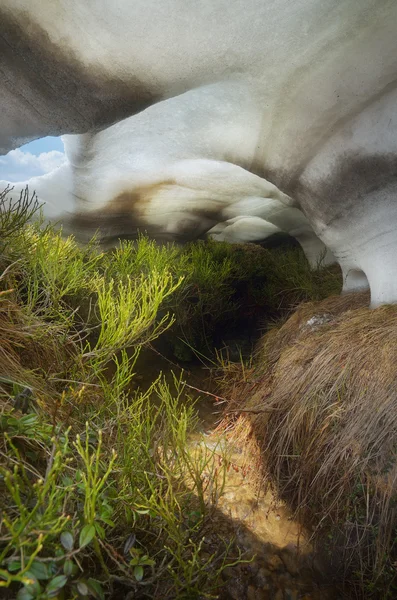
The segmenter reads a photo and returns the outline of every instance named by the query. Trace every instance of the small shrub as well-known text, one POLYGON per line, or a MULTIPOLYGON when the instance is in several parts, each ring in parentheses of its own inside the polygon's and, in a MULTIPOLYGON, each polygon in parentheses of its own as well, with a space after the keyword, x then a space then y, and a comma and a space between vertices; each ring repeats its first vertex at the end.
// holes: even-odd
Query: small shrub
POLYGON ((169 301, 184 284, 182 269, 174 266, 175 248, 163 249, 143 238, 135 245, 127 243, 114 253, 101 253, 94 241, 81 250, 71 238, 64 239, 50 227, 42 229, 36 224, 25 224, 32 213, 12 205, 2 222, 11 234, 5 237, 1 257, 0 308, 0 588, 20 600, 60 598, 124 598, 129 590, 138 598, 160 592, 162 599, 210 597, 218 585, 220 574, 228 564, 229 545, 220 540, 217 552, 209 551, 204 537, 213 505, 223 488, 214 451, 189 452, 188 433, 195 425, 197 415, 192 402, 181 401, 182 384, 177 380, 173 392, 159 379, 146 392, 129 390, 140 349, 163 333, 174 323, 169 301), (211 495, 206 489, 211 480, 211 495))

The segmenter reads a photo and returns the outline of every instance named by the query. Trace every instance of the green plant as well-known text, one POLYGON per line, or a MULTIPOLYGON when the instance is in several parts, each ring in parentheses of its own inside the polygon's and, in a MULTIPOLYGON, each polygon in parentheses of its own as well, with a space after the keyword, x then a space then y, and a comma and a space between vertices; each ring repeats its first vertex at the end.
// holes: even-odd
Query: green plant
POLYGON ((172 300, 189 282, 187 262, 174 247, 160 249, 143 237, 136 244, 126 243, 114 253, 102 253, 94 242, 81 250, 72 238, 63 239, 59 231, 26 223, 26 211, 8 236, 1 259, 4 269, 0 284, 7 297, 0 296, 0 458, 0 585, 20 600, 70 599, 115 597, 131 588, 137 598, 160 589, 163 599, 209 596, 218 584, 221 572, 229 563, 229 545, 219 541, 219 550, 208 555, 204 533, 224 484, 224 466, 220 467, 213 451, 205 447, 191 449, 188 433, 195 428, 196 412, 192 402, 183 399, 183 384, 176 378, 173 391, 159 378, 144 392, 130 389, 140 350, 173 325, 172 300), (17 406, 14 402, 28 388, 29 401, 17 406))
MULTIPOLYGON (((135 242, 122 242, 115 251, 102 252, 95 240, 83 248, 51 227, 29 222, 37 207, 26 196, 0 216, 0 225, 7 233, 2 239, 0 290, 0 571, 0 586, 19 600, 42 599, 120 598, 132 591, 137 600, 151 594, 166 600, 216 597, 222 570, 242 559, 232 555, 231 540, 213 539, 211 517, 223 492, 228 458, 222 445, 209 448, 203 439, 193 445, 189 438, 197 423, 197 412, 179 377, 170 388, 160 376, 142 391, 135 376, 142 348, 158 341, 185 357, 199 356, 216 361, 217 349, 229 344, 224 331, 234 335, 249 323, 255 333, 261 320, 284 316, 302 299, 321 296, 338 283, 335 271, 312 272, 299 254, 209 242, 192 244, 182 249, 172 245, 160 247, 143 236, 135 242)), ((244 380, 249 378, 250 368, 241 350, 237 352, 244 380)))

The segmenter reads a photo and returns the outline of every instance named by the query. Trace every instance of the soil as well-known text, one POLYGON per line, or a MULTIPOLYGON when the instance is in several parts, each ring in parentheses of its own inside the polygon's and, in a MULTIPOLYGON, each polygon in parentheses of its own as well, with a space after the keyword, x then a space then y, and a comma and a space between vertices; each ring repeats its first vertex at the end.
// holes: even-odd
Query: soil
MULTIPOLYGON (((219 535, 229 540, 234 539, 234 550, 237 556, 241 553, 246 562, 226 569, 223 573, 224 584, 219 591, 219 600, 338 600, 342 597, 333 584, 327 567, 314 552, 308 534, 295 520, 286 506, 277 501, 271 490, 263 491, 266 486, 262 486, 260 490, 252 477, 243 448, 233 445, 214 431, 222 416, 222 403, 217 402, 208 369, 199 365, 189 366, 189 371, 183 372, 182 379, 187 382, 186 395, 197 399, 197 406, 200 419, 197 433, 191 436, 191 448, 203 443, 211 448, 220 444, 227 444, 230 460, 224 493, 218 502, 213 521, 212 532, 206 538, 208 552, 213 551, 212 545, 218 543, 219 535), (210 391, 210 395, 203 392, 210 391)), ((178 366, 156 354, 149 352, 143 356, 137 369, 141 378, 140 385, 144 386, 145 381, 151 382, 160 371, 172 385, 173 373, 178 374, 178 366)))

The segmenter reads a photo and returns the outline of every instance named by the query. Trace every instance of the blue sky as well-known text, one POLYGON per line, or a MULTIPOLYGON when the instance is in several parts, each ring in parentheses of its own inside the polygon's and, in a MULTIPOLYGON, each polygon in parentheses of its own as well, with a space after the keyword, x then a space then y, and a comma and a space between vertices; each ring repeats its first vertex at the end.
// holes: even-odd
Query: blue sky
POLYGON ((6 155, 0 156, 0 180, 11 181, 9 182, 23 181, 49 172, 61 165, 65 160, 64 149, 63 144, 61 139, 57 137, 46 137, 26 144, 17 149, 11 151, 6 155))

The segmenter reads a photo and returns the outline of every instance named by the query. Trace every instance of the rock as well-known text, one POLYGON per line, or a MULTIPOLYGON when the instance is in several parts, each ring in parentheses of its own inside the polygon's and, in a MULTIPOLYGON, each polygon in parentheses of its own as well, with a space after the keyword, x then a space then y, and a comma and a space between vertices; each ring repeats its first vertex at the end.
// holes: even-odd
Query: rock
POLYGON ((285 589, 285 594, 286 600, 298 600, 298 591, 296 590, 289 589, 285 589))
POLYGON ((312 329, 315 329, 334 320, 334 319, 333 315, 329 314, 323 314, 321 315, 315 315, 308 320, 304 326, 304 327, 312 329))

